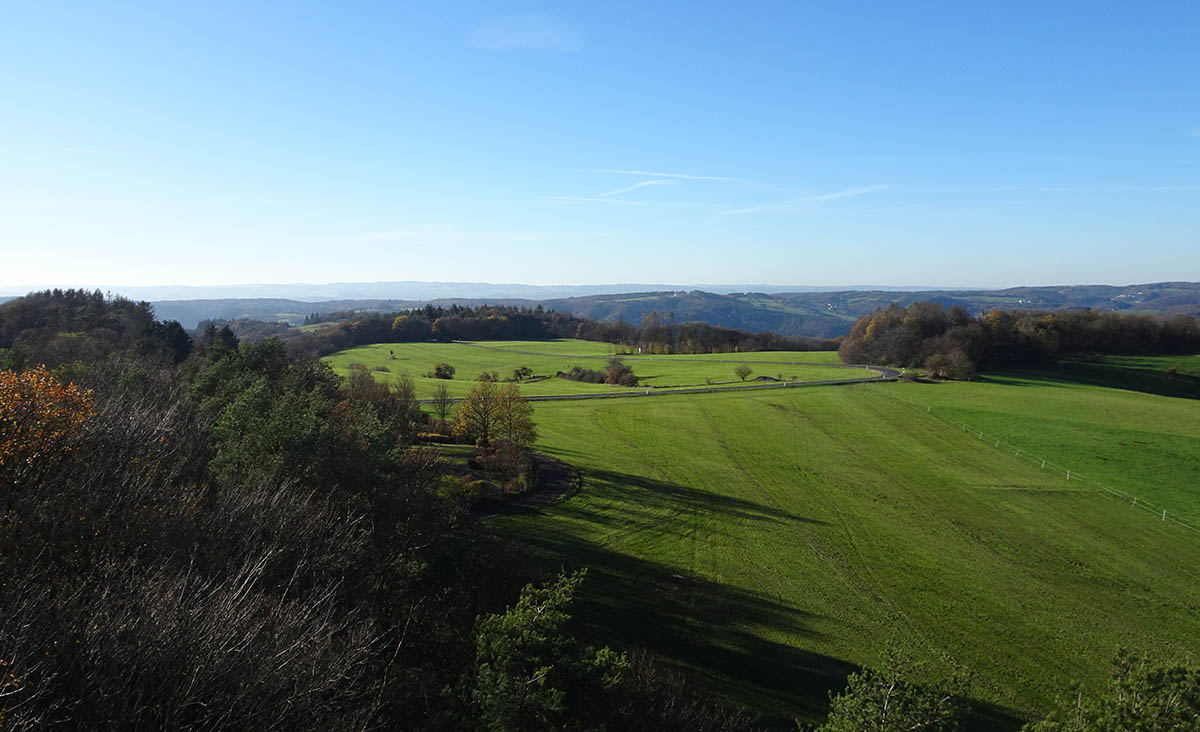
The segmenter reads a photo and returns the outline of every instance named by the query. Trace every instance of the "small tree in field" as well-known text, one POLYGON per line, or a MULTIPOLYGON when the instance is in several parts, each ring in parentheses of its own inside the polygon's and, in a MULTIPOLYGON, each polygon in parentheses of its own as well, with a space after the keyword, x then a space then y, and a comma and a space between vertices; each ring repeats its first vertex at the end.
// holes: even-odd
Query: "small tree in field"
POLYGON ((445 363, 437 363, 431 371, 425 375, 430 378, 443 379, 449 380, 454 378, 456 370, 452 365, 445 363))
POLYGON ((634 374, 632 368, 625 364, 619 356, 614 355, 609 358, 607 362, 607 368, 604 381, 608 384, 613 385, 617 385, 629 387, 637 385, 638 379, 634 374))
POLYGON ((435 390, 431 401, 431 405, 434 413, 443 425, 447 423, 452 404, 452 399, 448 387, 444 384, 439 384, 435 390))
POLYGON ((741 381, 745 381, 748 376, 752 373, 752 368, 745 364, 741 364, 734 369, 735 375, 738 376, 741 381))

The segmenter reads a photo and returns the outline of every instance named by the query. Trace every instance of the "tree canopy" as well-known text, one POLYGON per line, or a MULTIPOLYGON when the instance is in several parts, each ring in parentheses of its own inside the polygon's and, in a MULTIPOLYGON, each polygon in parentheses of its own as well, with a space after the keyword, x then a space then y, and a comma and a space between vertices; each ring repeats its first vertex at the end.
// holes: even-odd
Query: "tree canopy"
POLYGON ((1200 320, 1184 315, 1167 318, 1085 310, 1047 312, 994 310, 974 318, 958 305, 947 309, 940 302, 916 302, 904 308, 896 304, 858 319, 840 345, 839 355, 845 363, 867 363, 914 368, 924 367, 937 374, 951 378, 967 378, 979 368, 1008 364, 1035 363, 1070 353, 1192 353, 1200 351, 1200 320))

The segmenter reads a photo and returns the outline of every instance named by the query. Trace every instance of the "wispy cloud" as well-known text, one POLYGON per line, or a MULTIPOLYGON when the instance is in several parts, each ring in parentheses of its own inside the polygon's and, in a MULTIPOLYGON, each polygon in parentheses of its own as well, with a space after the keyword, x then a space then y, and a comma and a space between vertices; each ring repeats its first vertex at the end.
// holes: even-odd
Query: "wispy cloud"
POLYGON ((675 181, 669 179, 658 178, 660 179, 654 179, 642 181, 626 187, 621 188, 601 194, 597 197, 609 197, 633 191, 644 187, 655 186, 669 185, 675 181))
POLYGON ((741 182, 753 182, 738 178, 721 176, 711 176, 657 172, 641 170, 613 169, 588 169, 581 172, 592 173, 626 175, 643 177, 706 181, 741 182))
POLYGON ((562 196, 551 196, 546 200, 572 202, 588 202, 614 204, 633 206, 641 206, 645 204, 640 202, 630 201, 623 199, 600 197, 562 196))
POLYGON ((725 211, 724 213, 730 215, 739 215, 757 213, 791 212, 804 209, 812 205, 834 200, 855 197, 886 190, 890 187, 883 185, 871 185, 832 192, 795 198, 785 201, 725 211))
POLYGON ((531 14, 497 18, 482 25, 468 36, 467 44, 472 47, 495 50, 528 50, 562 52, 573 52, 583 49, 582 35, 577 28, 551 16, 538 14, 531 14))
POLYGON ((572 240, 606 238, 624 236, 626 232, 616 231, 464 231, 448 227, 430 226, 361 233, 347 237, 347 241, 356 242, 464 242, 526 241, 531 242, 572 240))
POLYGON ((1022 185, 1005 185, 1001 186, 958 186, 921 189, 927 192, 944 192, 965 193, 994 192, 1049 193, 1185 193, 1200 192, 1200 185, 1102 185, 1080 186, 1022 185))
POLYGON ((1200 125, 1191 129, 1188 134, 1195 137, 1200 137, 1200 125))

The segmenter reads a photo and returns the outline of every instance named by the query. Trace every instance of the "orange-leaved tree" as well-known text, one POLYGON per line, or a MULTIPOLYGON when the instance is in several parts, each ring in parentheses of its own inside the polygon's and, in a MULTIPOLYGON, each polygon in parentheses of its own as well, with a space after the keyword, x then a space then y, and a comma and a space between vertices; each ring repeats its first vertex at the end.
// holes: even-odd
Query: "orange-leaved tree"
POLYGON ((10 370, 0 371, 0 488, 9 488, 28 469, 46 467, 62 459, 71 451, 70 442, 82 429, 92 411, 91 391, 81 389, 72 383, 64 384, 43 367, 17 373, 10 370))

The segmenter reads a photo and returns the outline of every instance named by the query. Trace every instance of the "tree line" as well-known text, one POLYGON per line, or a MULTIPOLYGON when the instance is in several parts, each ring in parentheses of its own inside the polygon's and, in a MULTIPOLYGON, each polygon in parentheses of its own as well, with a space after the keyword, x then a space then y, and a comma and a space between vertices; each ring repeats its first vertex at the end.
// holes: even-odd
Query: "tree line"
POLYGON ((316 332, 266 327, 256 321, 207 321, 201 325, 231 326, 238 335, 251 338, 260 333, 285 337, 297 352, 305 350, 324 355, 355 346, 381 342, 410 342, 468 340, 534 340, 556 338, 570 338, 609 343, 628 353, 679 354, 737 352, 769 350, 834 350, 837 341, 783 336, 767 332, 755 333, 701 322, 679 323, 656 312, 643 313, 642 323, 639 327, 622 320, 610 322, 593 320, 537 306, 532 308, 500 305, 464 306, 453 304, 445 307, 430 305, 398 314, 347 312, 311 314, 305 318, 306 325, 325 324, 316 332))
POLYGON ((935 375, 950 378, 969 378, 977 369, 1044 362, 1062 355, 1084 353, 1133 354, 1200 353, 1200 320, 1186 315, 1170 317, 1103 312, 1089 309, 1056 312, 995 310, 972 317, 962 306, 946 307, 940 302, 918 302, 905 307, 894 304, 858 319, 839 347, 840 360, 849 363, 868 363, 911 368, 925 368, 935 375))

